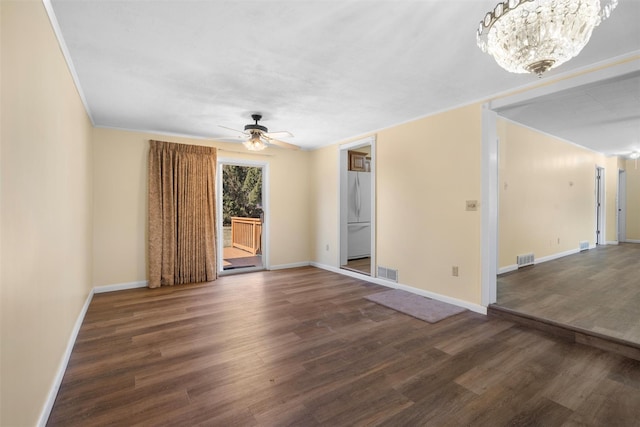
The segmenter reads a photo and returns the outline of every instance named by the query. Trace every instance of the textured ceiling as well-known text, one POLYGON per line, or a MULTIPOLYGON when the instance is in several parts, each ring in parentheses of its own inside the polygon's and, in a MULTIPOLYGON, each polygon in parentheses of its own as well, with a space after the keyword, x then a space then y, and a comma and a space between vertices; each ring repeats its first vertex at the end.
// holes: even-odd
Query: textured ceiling
MULTIPOLYGON (((491 57, 481 52, 475 44, 475 28, 485 13, 495 5, 496 0, 400 1, 87 1, 43 0, 51 5, 93 122, 97 126, 215 138, 230 138, 235 135, 217 125, 242 129, 254 111, 263 113, 263 124, 273 131, 288 130, 296 137, 285 140, 312 149, 537 83, 535 76, 510 74, 498 67, 491 57)), ((610 18, 594 31, 590 42, 578 57, 547 74, 546 78, 640 52, 640 0, 622 0, 610 18)), ((635 111, 614 110, 607 119, 608 132, 617 132, 611 118, 635 116, 635 144, 640 144, 637 125, 640 90, 637 79, 620 93, 635 111)), ((529 107, 537 119, 532 123, 544 130, 547 116, 556 129, 561 111, 574 111, 568 96, 550 116, 545 109, 529 107)), ((575 132, 566 137, 586 146, 593 142, 590 132, 575 132)), ((576 129, 599 119, 585 115, 583 119, 570 122, 576 129)), ((580 94, 574 94, 584 111, 594 110, 580 94)), ((634 138, 633 131, 625 131, 625 138, 634 138)), ((616 105, 616 99, 606 98, 605 103, 616 105)), ((608 151, 619 150, 610 141, 608 151)))
POLYGON ((640 151, 640 71, 617 77, 558 92, 513 105, 500 110, 499 115, 535 129, 542 129, 547 133, 557 136, 569 141, 589 141, 586 145, 593 150, 609 155, 627 155, 634 151, 640 151))

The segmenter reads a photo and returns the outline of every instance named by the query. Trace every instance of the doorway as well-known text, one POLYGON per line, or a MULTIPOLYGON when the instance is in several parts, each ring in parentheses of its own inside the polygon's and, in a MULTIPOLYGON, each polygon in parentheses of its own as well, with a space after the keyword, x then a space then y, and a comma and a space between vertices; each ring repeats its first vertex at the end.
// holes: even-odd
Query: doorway
POLYGON ((267 251, 265 219, 267 215, 265 191, 266 185, 266 164, 260 163, 219 160, 218 165, 218 210, 218 265, 219 273, 226 274, 262 270, 267 267, 266 260, 267 251))
MULTIPOLYGON (((631 77, 637 73, 637 61, 629 61, 605 67, 579 75, 556 79, 556 81, 527 90, 491 100, 482 106, 482 131, 481 184, 483 199, 481 226, 481 304, 486 307, 497 301, 498 239, 498 169, 498 154, 497 122, 499 113, 509 108, 516 109, 542 100, 544 96, 558 94, 564 91, 584 86, 616 81, 631 77)), ((624 231, 618 228, 618 234, 619 241, 625 241, 624 231)), ((622 203, 622 197, 618 196, 618 203, 622 203)), ((622 218, 617 223, 622 226, 622 218)))
MULTIPOLYGON (((497 179, 499 167, 498 162, 497 117, 504 108, 516 108, 534 100, 539 101, 544 95, 600 81, 608 81, 628 75, 631 65, 622 64, 584 74, 578 78, 560 79, 556 82, 525 92, 491 101, 483 106, 482 119, 482 187, 484 207, 482 222, 482 295, 483 306, 497 301, 497 282, 495 274, 498 264, 497 250, 498 228, 499 185, 497 179)), ((584 251, 537 266, 528 273, 541 272, 548 268, 555 268, 554 272, 557 280, 559 271, 564 283, 569 283, 570 277, 576 277, 570 292, 576 292, 580 298, 598 294, 598 290, 590 292, 584 286, 584 282, 574 271, 576 265, 570 264, 559 267, 560 264, 569 263, 575 258, 598 258, 601 254, 617 250, 619 246, 609 245, 602 245, 593 251, 584 251)), ((636 306, 623 310, 601 309, 601 301, 596 301, 595 305, 580 301, 576 299, 568 307, 582 307, 582 312, 599 315, 607 324, 598 330, 603 339, 616 333, 611 324, 618 320, 625 322, 627 318, 637 318, 638 312, 636 306)), ((518 293, 505 292, 501 294, 520 299, 524 304, 533 301, 527 314, 541 317, 558 324, 560 319, 554 319, 549 316, 551 310, 548 304, 535 312, 535 301, 544 301, 545 296, 524 296, 520 291, 532 290, 531 283, 549 284, 549 280, 526 275, 526 286, 517 286, 518 293)), ((625 227, 626 223, 626 192, 624 187, 626 183, 624 172, 620 171, 618 178, 617 211, 618 225, 618 242, 623 243, 626 239, 625 227)), ((610 275, 601 268, 594 269, 594 263, 587 263, 583 271, 598 271, 599 278, 606 278, 604 283, 607 287, 618 286, 625 287, 614 276, 619 271, 614 271, 610 275)), ((514 279, 520 272, 507 272, 501 279, 514 279)), ((551 289, 546 293, 546 297, 564 294, 556 289, 551 289)), ((598 280, 593 282, 602 288, 604 281, 598 280)), ((568 310, 558 310, 559 313, 569 314, 568 310)), ((596 325, 595 320, 591 319, 591 326, 596 325)), ((504 306, 514 311, 514 306, 504 306)))
POLYGON ((618 196, 617 200, 618 216, 618 242, 622 243, 626 241, 626 174, 625 170, 620 169, 618 176, 618 196))
POLYGON ((340 268, 349 271, 374 277, 375 264, 375 138, 371 137, 348 144, 343 145, 340 150, 340 268))

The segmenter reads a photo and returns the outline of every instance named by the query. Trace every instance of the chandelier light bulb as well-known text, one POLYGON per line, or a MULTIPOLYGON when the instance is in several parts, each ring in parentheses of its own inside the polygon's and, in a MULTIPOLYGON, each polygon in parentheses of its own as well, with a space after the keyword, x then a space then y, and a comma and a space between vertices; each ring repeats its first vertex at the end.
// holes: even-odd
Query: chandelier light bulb
POLYGON ((252 151, 260 151, 265 149, 266 145, 262 140, 259 133, 257 132, 252 132, 252 133, 249 139, 242 144, 249 150, 252 151))
POLYGON ((593 29, 606 19, 617 5, 618 0, 507 0, 500 3, 491 11, 486 14, 477 31, 477 42, 482 51, 490 54, 502 68, 514 73, 533 73, 540 76, 545 72, 560 65, 578 55, 590 39, 593 29))

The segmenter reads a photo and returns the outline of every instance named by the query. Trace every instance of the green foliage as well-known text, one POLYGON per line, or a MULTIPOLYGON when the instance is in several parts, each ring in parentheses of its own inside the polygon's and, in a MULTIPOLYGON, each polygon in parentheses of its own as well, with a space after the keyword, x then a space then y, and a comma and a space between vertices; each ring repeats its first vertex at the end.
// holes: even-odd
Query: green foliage
POLYGON ((258 218, 262 212, 262 173, 261 168, 253 167, 230 165, 223 165, 223 225, 231 225, 231 217, 241 217, 258 218))

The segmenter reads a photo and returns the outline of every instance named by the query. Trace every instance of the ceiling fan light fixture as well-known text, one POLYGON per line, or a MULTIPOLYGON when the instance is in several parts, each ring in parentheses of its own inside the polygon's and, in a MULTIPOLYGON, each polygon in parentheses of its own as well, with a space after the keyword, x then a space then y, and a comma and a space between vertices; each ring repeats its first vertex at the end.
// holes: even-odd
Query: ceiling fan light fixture
POLYGON ((578 55, 590 39, 593 29, 610 16, 619 0, 507 0, 497 4, 493 11, 488 12, 480 23, 476 36, 478 45, 482 51, 491 55, 502 68, 512 73, 534 73, 540 77, 545 72, 560 65, 578 55))
POLYGON ((279 147, 289 149, 298 150, 301 148, 296 145, 276 139, 278 137, 293 137, 293 134, 287 131, 269 132, 266 127, 258 123, 262 116, 261 114, 252 114, 253 123, 245 125, 243 131, 238 130, 220 125, 220 127, 242 134, 247 139, 242 143, 249 151, 260 151, 270 146, 274 145, 279 147))
POLYGON ((252 151, 260 151, 265 149, 266 145, 262 139, 261 140, 260 133, 258 132, 252 132, 250 138, 242 144, 249 150, 252 151))

